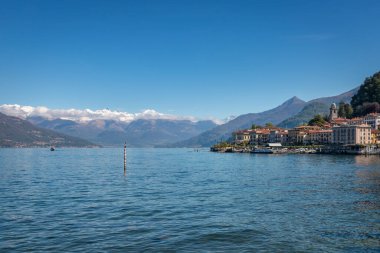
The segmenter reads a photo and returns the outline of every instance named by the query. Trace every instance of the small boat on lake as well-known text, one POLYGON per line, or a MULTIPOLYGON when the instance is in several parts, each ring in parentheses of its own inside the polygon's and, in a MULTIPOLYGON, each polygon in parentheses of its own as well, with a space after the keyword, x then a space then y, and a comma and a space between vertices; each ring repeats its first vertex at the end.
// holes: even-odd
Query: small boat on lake
POLYGON ((50 149, 50 151, 55 151, 55 147, 54 149, 53 145, 50 149))

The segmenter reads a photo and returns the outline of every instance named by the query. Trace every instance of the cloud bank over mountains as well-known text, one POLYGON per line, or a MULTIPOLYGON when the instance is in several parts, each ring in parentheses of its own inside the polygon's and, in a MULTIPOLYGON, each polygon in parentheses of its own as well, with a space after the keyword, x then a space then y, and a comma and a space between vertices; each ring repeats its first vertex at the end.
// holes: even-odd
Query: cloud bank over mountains
MULTIPOLYGON (((131 113, 106 109, 93 110, 89 109, 52 109, 42 106, 32 107, 34 106, 26 106, 15 104, 4 104, 0 106, 0 112, 4 113, 4 114, 25 119, 29 117, 42 117, 51 120, 60 118, 61 119, 71 120, 77 122, 87 122, 93 120, 114 120, 128 123, 140 119, 152 120, 154 119, 177 120, 189 120, 195 122, 200 121, 196 117, 188 116, 181 116, 161 113, 152 109, 148 109, 138 113, 131 113)), ((223 120, 212 118, 211 120, 218 124, 224 123, 223 120)))

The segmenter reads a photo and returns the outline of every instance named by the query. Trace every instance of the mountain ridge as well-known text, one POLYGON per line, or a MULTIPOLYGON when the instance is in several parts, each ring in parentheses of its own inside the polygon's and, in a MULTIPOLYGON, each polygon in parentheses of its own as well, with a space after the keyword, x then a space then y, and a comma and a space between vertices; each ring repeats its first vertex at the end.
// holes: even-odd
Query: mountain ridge
POLYGON ((214 122, 210 120, 193 122, 189 120, 146 119, 138 119, 131 122, 124 122, 112 120, 92 120, 82 124, 74 121, 59 119, 49 120, 38 117, 30 117, 28 120, 40 127, 49 129, 72 136, 83 138, 95 143, 105 146, 120 146, 126 141, 130 147, 152 147, 156 145, 161 145, 167 143, 180 141, 197 135, 216 126, 214 122))
POLYGON ((96 145, 86 140, 66 135, 59 133, 46 129, 40 128, 25 120, 16 117, 10 116, 0 113, 0 147, 47 147, 51 146, 62 147, 97 147, 100 145, 96 145))
POLYGON ((251 113, 240 115, 233 120, 218 126, 190 139, 165 146, 168 147, 208 147, 216 143, 221 140, 225 140, 230 138, 233 131, 249 128, 252 124, 263 125, 266 123, 270 123, 283 126, 291 127, 295 126, 298 122, 302 122, 310 120, 314 116, 313 112, 322 113, 328 112, 328 106, 333 102, 338 103, 341 101, 346 102, 350 102, 351 98, 357 91, 360 88, 358 87, 335 96, 317 98, 306 102, 296 96, 294 96, 284 102, 280 105, 272 109, 258 113, 251 113), (307 111, 303 111, 308 104, 310 107, 307 111), (289 108, 289 111, 281 110, 284 108, 289 108), (315 108, 310 108, 314 105, 315 108), (289 118, 290 120, 286 122, 289 118))
MULTIPOLYGON (((357 92, 358 88, 353 89, 336 96, 317 98, 307 102, 296 96, 290 98, 278 106, 274 108, 258 113, 251 113, 243 114, 237 117, 232 117, 230 121, 220 125, 210 120, 198 121, 194 121, 187 119, 138 119, 128 122, 111 119, 94 119, 83 122, 60 118, 48 119, 41 116, 32 116, 25 118, 36 126, 45 129, 49 129, 59 133, 88 140, 90 142, 106 146, 118 146, 127 141, 131 147, 207 147, 223 139, 225 140, 231 137, 231 133, 237 130, 251 127, 252 124, 263 125, 267 123, 271 123, 283 127, 293 127, 299 124, 306 122, 316 114, 327 114, 329 105, 333 102, 337 103, 341 101, 345 102, 349 102, 352 96, 357 92)), ((60 113, 55 110, 54 113, 60 113)))
POLYGON ((277 124, 289 117, 294 115, 303 109, 306 102, 302 100, 295 96, 287 100, 280 105, 272 109, 263 112, 257 113, 250 113, 241 115, 230 121, 224 124, 220 125, 197 136, 191 138, 187 140, 169 145, 166 145, 166 147, 205 147, 210 146, 214 144, 222 139, 228 139, 233 131, 235 131, 239 129, 248 128, 254 123, 260 125, 270 122, 270 123, 277 124))

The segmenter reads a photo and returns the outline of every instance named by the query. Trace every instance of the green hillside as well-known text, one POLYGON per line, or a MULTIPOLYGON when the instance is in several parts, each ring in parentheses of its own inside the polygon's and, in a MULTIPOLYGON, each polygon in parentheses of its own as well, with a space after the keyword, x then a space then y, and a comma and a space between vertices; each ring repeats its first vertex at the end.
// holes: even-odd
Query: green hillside
POLYGON ((380 112, 380 72, 377 72, 372 76, 366 79, 360 87, 357 93, 352 98, 351 104, 354 110, 354 116, 362 116, 374 112, 380 112))
POLYGON ((98 146, 81 138, 72 137, 49 130, 40 128, 35 126, 29 122, 15 117, 8 116, 4 114, 0 113, 0 147, 47 147, 51 146, 60 147, 93 147, 98 146))
POLYGON ((278 126, 284 128, 292 128, 302 124, 307 123, 317 114, 323 115, 327 115, 329 112, 329 107, 327 104, 318 102, 312 102, 305 106, 300 112, 293 116, 281 122, 278 126))

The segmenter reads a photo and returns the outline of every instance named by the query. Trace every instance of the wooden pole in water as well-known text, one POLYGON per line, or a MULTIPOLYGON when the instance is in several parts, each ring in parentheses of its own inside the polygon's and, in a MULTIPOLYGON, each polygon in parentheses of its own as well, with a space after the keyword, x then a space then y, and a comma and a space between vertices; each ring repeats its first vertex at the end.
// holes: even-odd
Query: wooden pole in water
POLYGON ((124 148, 124 176, 126 173, 126 143, 125 141, 124 148))

